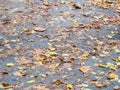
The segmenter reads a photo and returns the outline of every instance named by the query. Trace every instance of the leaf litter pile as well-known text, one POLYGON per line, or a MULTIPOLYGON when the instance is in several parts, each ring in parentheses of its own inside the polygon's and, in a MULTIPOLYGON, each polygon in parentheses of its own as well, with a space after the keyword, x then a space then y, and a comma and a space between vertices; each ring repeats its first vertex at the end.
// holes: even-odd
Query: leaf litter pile
POLYGON ((120 15, 120 0, 58 0, 0 0, 0 88, 7 90, 96 90, 100 89, 105 90, 120 90, 120 15))

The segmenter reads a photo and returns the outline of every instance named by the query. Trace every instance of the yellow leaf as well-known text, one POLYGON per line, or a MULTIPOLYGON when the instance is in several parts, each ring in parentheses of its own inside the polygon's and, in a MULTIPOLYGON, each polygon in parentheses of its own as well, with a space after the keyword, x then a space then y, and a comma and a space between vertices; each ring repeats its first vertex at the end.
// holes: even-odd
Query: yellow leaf
POLYGON ((12 63, 7 63, 6 66, 11 67, 15 65, 12 63))
POLYGON ((68 84, 66 85, 67 89, 72 89, 73 87, 73 85, 72 84, 68 84))
POLYGON ((89 53, 84 53, 83 52, 82 57, 86 57, 89 56, 89 53))
POLYGON ((53 69, 57 68, 59 66, 58 62, 57 64, 52 64, 48 66, 48 68, 53 69))
POLYGON ((120 56, 118 56, 118 61, 120 61, 120 56))
POLYGON ((112 72, 109 72, 108 75, 111 79, 117 79, 119 77, 116 73, 112 72))
POLYGON ((80 26, 78 25, 80 24, 76 23, 72 26, 70 27, 73 28, 78 28, 80 26))
POLYGON ((86 52, 82 54, 81 59, 84 60, 89 56, 89 53, 86 52))
POLYGON ((56 80, 51 83, 57 85, 63 84, 63 82, 59 80, 56 80))

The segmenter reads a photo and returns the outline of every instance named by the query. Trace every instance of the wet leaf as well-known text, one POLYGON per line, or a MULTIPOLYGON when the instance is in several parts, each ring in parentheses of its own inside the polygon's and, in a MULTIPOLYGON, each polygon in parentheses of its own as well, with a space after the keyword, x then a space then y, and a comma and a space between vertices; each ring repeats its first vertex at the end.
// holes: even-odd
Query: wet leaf
POLYGON ((73 4, 73 8, 76 9, 82 9, 82 6, 79 4, 73 4))
POLYGON ((35 82, 35 80, 28 80, 27 83, 30 84, 35 82))
POLYGON ((50 57, 58 55, 59 54, 53 51, 51 51, 47 53, 46 56, 50 57))
POLYGON ((120 50, 119 49, 115 49, 116 54, 117 53, 120 53, 120 50))
POLYGON ((78 28, 80 26, 78 25, 80 24, 76 23, 72 26, 70 27, 73 28, 78 28))
POLYGON ((8 71, 6 70, 4 70, 0 72, 4 75, 8 74, 8 71))
POLYGON ((59 80, 56 80, 51 83, 53 84, 60 85, 61 84, 65 84, 63 82, 59 80))
POLYGON ((46 60, 48 58, 46 56, 41 54, 41 55, 36 56, 36 60, 41 61, 46 60))
POLYGON ((38 32, 41 32, 46 31, 46 28, 37 27, 36 26, 34 30, 38 32))
POLYGON ((99 67, 106 68, 114 70, 117 70, 117 66, 109 62, 106 64, 98 64, 99 67))
POLYGON ((99 56, 104 57, 105 57, 110 53, 105 51, 104 51, 100 54, 99 55, 99 56))
POLYGON ((53 69, 57 68, 59 65, 59 63, 55 63, 57 64, 52 64, 48 66, 48 68, 53 69))
POLYGON ((103 86, 103 84, 98 82, 96 82, 95 85, 97 88, 102 88, 103 86))
POLYGON ((14 63, 7 63, 6 65, 7 67, 11 67, 14 66, 14 63))
POLYGON ((44 2, 43 5, 47 6, 51 6, 52 5, 48 2, 44 2))
POLYGON ((66 87, 68 89, 72 89, 73 87, 73 85, 71 84, 67 84, 66 87))
POLYGON ((25 72, 21 71, 17 71, 13 73, 13 75, 18 76, 26 76, 28 74, 25 72))
POLYGON ((28 29, 29 28, 24 28, 22 33, 25 34, 29 35, 32 34, 36 33, 36 31, 28 29))
POLYGON ((116 73, 112 72, 109 72, 108 75, 110 78, 111 79, 118 79, 119 77, 116 73))
POLYGON ((9 89, 14 87, 12 86, 8 83, 2 83, 0 86, 0 88, 4 89, 6 89, 4 90, 9 89))
POLYGON ((84 73, 89 73, 92 69, 91 70, 90 66, 82 66, 81 68, 80 66, 80 71, 82 71, 84 73))
POLYGON ((86 52, 82 54, 81 59, 84 60, 89 56, 89 53, 86 52))

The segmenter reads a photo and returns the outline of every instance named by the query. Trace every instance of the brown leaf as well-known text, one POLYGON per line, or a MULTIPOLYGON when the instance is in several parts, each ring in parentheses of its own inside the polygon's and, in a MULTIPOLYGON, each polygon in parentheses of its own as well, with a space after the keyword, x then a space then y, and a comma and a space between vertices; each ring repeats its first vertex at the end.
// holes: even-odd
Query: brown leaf
POLYGON ((80 24, 76 23, 72 26, 70 27, 73 28, 78 28, 80 26, 78 25, 80 24))
POLYGON ((96 82, 95 85, 97 88, 102 88, 103 86, 103 84, 98 82, 96 82))
POLYGON ((59 80, 56 80, 51 83, 57 85, 64 84, 63 82, 59 80))
POLYGON ((80 71, 82 71, 84 73, 89 73, 91 70, 90 66, 82 66, 81 68, 80 66, 80 71))

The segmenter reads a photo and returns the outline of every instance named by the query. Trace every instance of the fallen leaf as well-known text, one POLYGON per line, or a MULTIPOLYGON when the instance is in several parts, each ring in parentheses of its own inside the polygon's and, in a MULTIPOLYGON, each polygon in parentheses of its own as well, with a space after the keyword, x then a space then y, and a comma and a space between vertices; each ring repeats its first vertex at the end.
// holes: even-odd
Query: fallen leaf
POLYGON ((12 86, 8 83, 2 83, 0 86, 0 88, 4 90, 4 89, 7 90, 13 88, 13 86, 12 86))
POLYGON ((92 69, 91 70, 90 66, 82 66, 81 68, 80 66, 80 71, 82 71, 84 73, 89 73, 92 69))
POLYGON ((53 69, 57 68, 59 65, 59 63, 55 63, 57 64, 52 64, 48 66, 48 68, 53 69))
POLYGON ((56 80, 51 83, 57 85, 64 84, 63 82, 59 80, 56 80))
POLYGON ((30 84, 35 82, 35 80, 28 80, 27 83, 30 84))
POLYGON ((22 33, 25 34, 29 35, 32 34, 36 33, 36 31, 28 29, 29 28, 24 28, 22 33))
POLYGON ((36 60, 41 61, 46 60, 48 58, 46 56, 41 54, 41 55, 36 56, 36 60))
POLYGON ((102 88, 103 86, 103 84, 98 82, 96 82, 95 85, 97 88, 102 88))
POLYGON ((53 51, 49 51, 51 52, 46 53, 46 56, 50 57, 58 55, 59 54, 53 51))
POLYGON ((116 54, 117 53, 120 53, 120 50, 119 49, 115 49, 116 54))
POLYGON ((71 84, 67 84, 66 87, 68 89, 72 89, 73 87, 73 85, 71 84))
POLYGON ((70 27, 73 28, 78 28, 79 26, 78 22, 77 24, 76 22, 75 24, 70 27))
POLYGON ((15 65, 12 63, 7 63, 6 66, 11 67, 15 65))
POLYGON ((37 32, 41 32, 46 31, 46 28, 39 27, 35 27, 34 30, 37 32))
POLYGON ((112 72, 109 72, 108 75, 110 79, 118 79, 119 77, 116 73, 112 72))
POLYGON ((82 54, 81 59, 84 60, 89 56, 89 53, 86 52, 82 54))
POLYGON ((79 4, 73 4, 74 9, 82 9, 82 6, 79 4))
POLYGON ((13 73, 13 75, 18 76, 26 76, 28 74, 26 72, 22 72, 21 70, 21 72, 17 71, 13 73))

